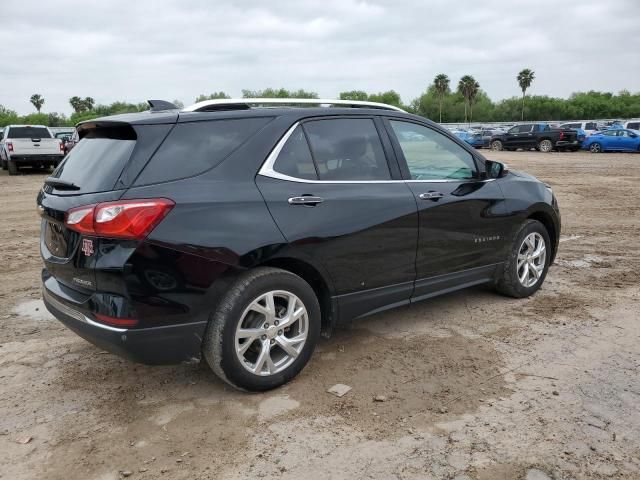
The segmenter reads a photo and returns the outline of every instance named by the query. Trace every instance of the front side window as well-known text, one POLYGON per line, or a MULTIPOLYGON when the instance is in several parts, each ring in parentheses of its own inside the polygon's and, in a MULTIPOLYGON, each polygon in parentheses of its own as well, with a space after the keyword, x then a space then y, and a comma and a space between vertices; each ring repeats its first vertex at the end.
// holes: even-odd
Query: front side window
POLYGON ((533 125, 530 124, 526 125, 520 125, 516 127, 513 127, 517 129, 514 133, 528 133, 532 131, 533 127, 533 125))
POLYGON ((327 181, 356 181, 389 180, 391 176, 381 142, 373 120, 369 118, 338 118, 308 121, 304 123, 303 127, 309 142, 319 179, 327 181))
POLYGON ((421 125, 402 121, 391 120, 390 124, 397 138, 405 158, 410 175, 411 180, 471 179, 475 177, 476 168, 472 155, 468 151, 446 136, 436 131, 421 125))
POLYGON ((607 130, 609 131, 605 131, 604 134, 606 136, 616 136, 616 131, 612 130, 607 130))

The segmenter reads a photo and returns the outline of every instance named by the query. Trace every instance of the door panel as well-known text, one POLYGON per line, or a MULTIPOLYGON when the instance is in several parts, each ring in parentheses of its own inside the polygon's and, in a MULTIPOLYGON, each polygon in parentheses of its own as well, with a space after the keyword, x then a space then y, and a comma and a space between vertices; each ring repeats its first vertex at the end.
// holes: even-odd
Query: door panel
POLYGON ((473 271, 482 277, 490 268, 483 268, 503 261, 509 222, 506 205, 498 180, 481 180, 473 153, 453 139, 430 126, 389 119, 385 124, 401 163, 400 167, 417 202, 419 221, 418 250, 416 258, 416 269, 417 277, 414 298, 442 289, 448 290, 457 282, 465 284, 464 275, 455 272, 473 271), (439 277, 446 276, 444 282, 423 280, 439 277))
MULTIPOLYGON (((363 302, 349 307, 349 317, 358 316, 387 304, 408 300, 411 294, 416 273, 415 266, 418 225, 416 203, 411 192, 403 182, 369 183, 301 183, 260 176, 255 180, 276 223, 289 243, 303 255, 322 263, 331 276, 337 295, 341 296, 390 286, 386 291, 377 292, 369 303, 363 302), (312 206, 288 202, 291 197, 318 196, 322 201, 312 206)), ((354 297, 344 297, 345 302, 354 297)))

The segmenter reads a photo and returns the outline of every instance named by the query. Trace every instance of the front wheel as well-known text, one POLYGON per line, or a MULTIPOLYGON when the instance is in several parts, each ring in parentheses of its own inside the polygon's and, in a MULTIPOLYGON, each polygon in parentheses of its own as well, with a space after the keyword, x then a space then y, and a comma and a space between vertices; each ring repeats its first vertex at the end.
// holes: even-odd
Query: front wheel
POLYGON ((491 142, 491 149, 495 151, 502 151, 503 149, 503 145, 501 141, 499 140, 495 140, 491 142))
POLYGON ((538 143, 538 150, 544 153, 546 153, 551 152, 553 148, 553 144, 550 140, 546 139, 543 140, 538 143))
POLYGON ((496 287, 499 292, 512 297, 519 298, 528 297, 537 291, 545 280, 549 265, 550 257, 550 237, 545 227, 541 222, 534 220, 527 220, 522 226, 517 235, 506 260, 497 278, 496 287))
POLYGON ((320 333, 321 315, 318 300, 312 288, 300 277, 284 270, 263 267, 255 269, 241 276, 223 297, 209 323, 203 344, 203 355, 215 374, 236 388, 253 391, 264 391, 283 385, 295 377, 309 361, 320 333))
POLYGON ((597 142, 593 142, 589 147, 589 151, 592 153, 601 153, 603 150, 601 144, 597 142))

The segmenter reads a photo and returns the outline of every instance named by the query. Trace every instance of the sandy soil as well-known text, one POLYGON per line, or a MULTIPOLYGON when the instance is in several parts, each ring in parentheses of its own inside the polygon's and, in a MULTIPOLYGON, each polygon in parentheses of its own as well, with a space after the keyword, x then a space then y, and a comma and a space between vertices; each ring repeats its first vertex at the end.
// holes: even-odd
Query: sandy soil
POLYGON ((486 155, 532 173, 554 186, 561 205, 564 225, 559 256, 539 294, 529 299, 517 300, 500 297, 487 288, 476 288, 371 317, 321 343, 309 366, 294 382, 273 392, 252 395, 239 393, 222 384, 202 365, 151 367, 130 364, 87 343, 53 320, 39 301, 38 219, 34 201, 44 173, 29 173, 14 178, 0 172, 0 453, 0 477, 8 479, 196 479, 243 478, 504 479, 640 478, 640 259, 640 155, 570 153, 558 154, 490 152, 486 155), (337 398, 324 391, 337 382, 354 387, 345 397, 337 398))

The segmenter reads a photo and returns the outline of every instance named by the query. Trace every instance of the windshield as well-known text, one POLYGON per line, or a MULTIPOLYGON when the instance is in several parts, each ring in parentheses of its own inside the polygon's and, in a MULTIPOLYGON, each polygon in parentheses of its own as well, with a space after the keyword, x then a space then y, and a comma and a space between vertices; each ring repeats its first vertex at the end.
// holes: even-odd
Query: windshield
POLYGON ((24 127, 12 127, 9 129, 8 138, 21 139, 33 139, 52 138, 49 130, 45 127, 37 127, 28 126, 24 127))

